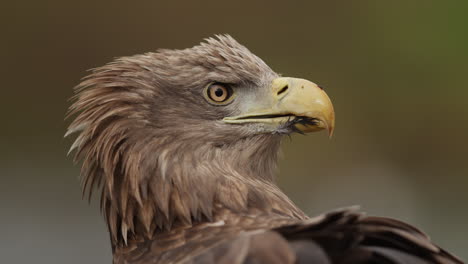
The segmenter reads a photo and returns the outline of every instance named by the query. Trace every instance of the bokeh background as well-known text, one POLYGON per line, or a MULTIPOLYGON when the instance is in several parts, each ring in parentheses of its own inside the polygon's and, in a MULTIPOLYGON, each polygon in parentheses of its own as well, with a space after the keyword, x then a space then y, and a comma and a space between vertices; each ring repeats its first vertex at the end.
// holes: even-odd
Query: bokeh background
POLYGON ((0 19, 1 92, 0 117, 0 263, 111 263, 111 250, 105 225, 95 201, 90 204, 80 199, 79 170, 66 155, 71 140, 62 138, 66 128, 64 117, 73 88, 90 68, 101 66, 115 57, 153 51, 159 48, 189 48, 215 33, 229 33, 263 59, 275 70, 285 75, 307 78, 324 86, 334 103, 337 116, 336 133, 331 141, 322 133, 305 136, 295 135, 284 143, 279 184, 305 211, 312 215, 332 208, 358 204, 370 214, 389 216, 413 223, 429 233, 434 241, 463 258, 468 259, 468 33, 468 1, 360 1, 152 1, 11 1, 2 3, 0 19))

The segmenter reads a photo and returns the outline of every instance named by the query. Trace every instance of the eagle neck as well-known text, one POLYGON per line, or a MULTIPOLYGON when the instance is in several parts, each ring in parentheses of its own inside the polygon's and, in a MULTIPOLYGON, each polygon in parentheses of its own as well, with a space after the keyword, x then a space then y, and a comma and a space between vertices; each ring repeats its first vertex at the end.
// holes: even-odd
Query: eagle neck
MULTIPOLYGON (((128 239, 154 238, 154 235, 181 225, 189 226, 199 223, 216 221, 219 210, 227 210, 234 214, 245 215, 255 212, 270 213, 292 218, 305 218, 304 213, 294 205, 276 185, 274 180, 281 137, 277 135, 261 135, 261 136, 242 139, 234 143, 220 144, 215 141, 197 145, 180 138, 175 141, 168 138, 159 142, 158 150, 153 153, 140 153, 142 157, 153 157, 150 161, 141 159, 139 169, 134 171, 141 175, 116 175, 112 191, 104 187, 102 205, 114 245, 124 245, 128 239), (138 180, 136 189, 131 189, 131 183, 134 179, 138 180), (178 144, 168 144, 168 142, 178 142, 178 144)), ((122 170, 122 173, 132 173, 132 170, 122 170)))

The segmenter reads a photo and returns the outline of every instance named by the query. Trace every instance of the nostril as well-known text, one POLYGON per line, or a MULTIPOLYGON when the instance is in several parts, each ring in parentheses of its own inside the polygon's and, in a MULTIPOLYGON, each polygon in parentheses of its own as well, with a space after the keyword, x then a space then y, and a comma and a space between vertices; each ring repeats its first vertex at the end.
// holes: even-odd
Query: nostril
POLYGON ((278 96, 282 94, 287 91, 289 87, 287 86, 289 85, 285 85, 284 87, 279 90, 277 94, 278 96))

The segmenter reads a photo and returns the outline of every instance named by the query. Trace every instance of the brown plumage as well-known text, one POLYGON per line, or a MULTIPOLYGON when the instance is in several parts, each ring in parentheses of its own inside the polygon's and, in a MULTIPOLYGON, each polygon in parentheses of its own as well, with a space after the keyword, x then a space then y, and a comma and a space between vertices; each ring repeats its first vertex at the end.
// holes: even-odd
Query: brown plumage
POLYGON ((96 69, 78 85, 69 116, 75 116, 66 135, 77 133, 77 137, 70 151, 75 151, 75 161, 82 161, 83 194, 97 188, 101 193, 101 206, 109 229, 115 263, 461 263, 461 261, 436 246, 423 233, 408 225, 388 218, 367 217, 353 208, 338 210, 310 219, 275 185, 274 178, 279 147, 283 136, 295 132, 308 132, 324 128, 332 132, 334 115, 325 95, 312 83, 297 79, 280 78, 260 59, 229 36, 218 36, 190 49, 180 50, 166 50, 123 58, 96 69), (302 93, 301 89, 324 100, 318 111, 301 112, 295 108, 285 112, 285 106, 277 107, 281 101, 286 105, 295 92, 302 93), (209 96, 231 97, 221 104, 209 96), (257 108, 266 104, 272 112, 259 112, 257 108), (221 86, 221 90, 210 90, 213 84, 221 86))

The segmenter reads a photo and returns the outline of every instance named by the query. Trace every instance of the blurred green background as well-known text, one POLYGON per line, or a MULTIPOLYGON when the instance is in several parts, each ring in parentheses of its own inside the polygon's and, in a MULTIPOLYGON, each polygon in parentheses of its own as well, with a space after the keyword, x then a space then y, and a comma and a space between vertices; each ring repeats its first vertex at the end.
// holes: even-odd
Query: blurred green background
POLYGON ((0 21, 1 33, 0 52, 1 56, 0 219, 0 258, 2 263, 111 263, 110 245, 105 225, 95 201, 90 205, 80 199, 79 170, 66 155, 71 140, 63 138, 67 122, 63 120, 73 88, 90 68, 101 66, 115 57, 153 51, 159 48, 187 48, 216 33, 229 33, 263 59, 275 70, 285 75, 307 78, 324 86, 334 103, 337 116, 336 134, 329 141, 324 133, 305 136, 296 135, 285 141, 279 181, 283 189, 310 215, 337 207, 359 204, 367 213, 394 217, 415 224, 430 234, 435 242, 463 258, 468 260, 468 30, 467 1, 267 1, 153 1, 13 1, 2 3, 0 21))

